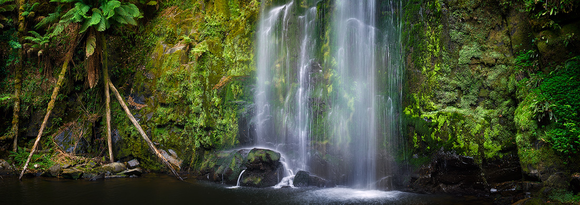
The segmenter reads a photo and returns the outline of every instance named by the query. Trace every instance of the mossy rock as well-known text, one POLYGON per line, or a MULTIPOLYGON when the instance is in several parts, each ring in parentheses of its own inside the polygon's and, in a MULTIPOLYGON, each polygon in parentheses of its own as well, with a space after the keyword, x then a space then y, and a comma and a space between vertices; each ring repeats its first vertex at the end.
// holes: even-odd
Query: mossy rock
POLYGON ((248 155, 245 161, 246 161, 246 165, 263 162, 270 163, 272 163, 276 161, 279 161, 281 156, 280 153, 271 150, 263 149, 252 149, 248 154, 248 155))
POLYGON ((243 165, 246 169, 243 176, 242 185, 246 186, 259 187, 268 187, 276 185, 283 176, 283 167, 280 161, 281 157, 281 154, 277 152, 271 150, 254 148, 248 154, 244 161, 243 165))
POLYGON ((68 179, 74 179, 74 180, 78 179, 83 175, 83 171, 79 169, 75 168, 70 168, 68 169, 64 169, 61 174, 62 177, 68 179))

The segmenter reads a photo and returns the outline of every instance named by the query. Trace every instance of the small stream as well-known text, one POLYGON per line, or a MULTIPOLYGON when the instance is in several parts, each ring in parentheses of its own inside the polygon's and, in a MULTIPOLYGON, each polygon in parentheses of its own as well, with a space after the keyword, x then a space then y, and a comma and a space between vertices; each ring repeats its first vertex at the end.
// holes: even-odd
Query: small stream
POLYGON ((0 204, 144 204, 280 204, 468 204, 472 205, 485 204, 492 204, 491 201, 486 201, 481 198, 459 197, 453 196, 416 194, 397 191, 357 190, 344 187, 332 188, 282 188, 278 189, 272 188, 256 188, 240 187, 236 189, 227 189, 230 186, 188 179, 182 182, 171 176, 160 174, 148 174, 138 178, 125 178, 96 181, 72 180, 40 177, 32 178, 25 178, 21 182, 15 177, 4 176, 0 180, 0 204))

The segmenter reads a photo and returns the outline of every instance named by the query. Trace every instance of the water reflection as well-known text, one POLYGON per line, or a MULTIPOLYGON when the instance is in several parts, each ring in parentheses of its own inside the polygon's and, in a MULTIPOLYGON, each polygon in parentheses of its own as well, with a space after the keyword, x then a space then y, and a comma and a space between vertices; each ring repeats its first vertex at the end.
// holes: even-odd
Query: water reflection
POLYGON ((434 195, 426 195, 394 191, 359 190, 342 187, 324 189, 311 187, 307 188, 260 188, 239 187, 235 189, 228 189, 229 186, 190 179, 182 182, 171 176, 165 175, 148 174, 140 178, 133 178, 113 179, 98 181, 68 180, 49 178, 26 178, 21 181, 14 177, 3 177, 0 181, 0 204, 125 204, 260 204, 474 204, 492 204, 481 198, 470 198, 434 195))

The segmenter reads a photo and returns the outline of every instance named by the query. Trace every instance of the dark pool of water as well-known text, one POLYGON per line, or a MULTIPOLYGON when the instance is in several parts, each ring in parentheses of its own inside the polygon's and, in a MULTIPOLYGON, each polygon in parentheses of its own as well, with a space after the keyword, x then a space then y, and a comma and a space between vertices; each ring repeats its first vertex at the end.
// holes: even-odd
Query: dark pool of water
POLYGON ((25 178, 21 181, 14 177, 3 176, 0 180, 0 205, 9 204, 128 204, 275 204, 468 204, 472 205, 485 204, 492 204, 487 199, 477 198, 434 195, 426 195, 394 191, 358 190, 347 188, 284 188, 280 189, 268 188, 261 189, 244 187, 234 188, 224 185, 187 179, 184 183, 168 175, 148 174, 140 178, 108 179, 99 181, 69 180, 39 177, 33 178, 25 178))

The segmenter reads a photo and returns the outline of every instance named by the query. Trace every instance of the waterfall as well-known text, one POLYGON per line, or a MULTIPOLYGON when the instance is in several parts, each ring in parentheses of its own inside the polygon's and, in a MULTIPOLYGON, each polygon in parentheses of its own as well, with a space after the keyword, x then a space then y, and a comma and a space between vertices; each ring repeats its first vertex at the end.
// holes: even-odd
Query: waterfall
POLYGON ((237 180, 237 182, 236 186, 239 187, 240 185, 240 181, 243 174, 246 170, 244 170, 246 169, 242 170, 237 180))
POLYGON ((252 121, 256 126, 255 144, 282 152, 286 157, 286 163, 290 170, 304 170, 345 185, 361 188, 380 189, 382 179, 391 179, 398 171, 396 155, 405 156, 401 138, 402 55, 401 34, 402 4, 400 0, 381 1, 375 0, 350 0, 320 1, 309 0, 305 1, 289 1, 283 4, 263 5, 257 33, 256 62, 255 116, 252 121))
POLYGON ((257 145, 272 148, 285 153, 290 156, 288 165, 295 170, 308 170, 308 153, 310 114, 309 98, 310 94, 310 80, 311 66, 313 62, 313 54, 315 47, 314 29, 316 25, 316 7, 306 8, 303 15, 296 15, 302 8, 294 6, 294 2, 292 1, 286 4, 272 8, 269 12, 265 12, 259 24, 258 37, 257 73, 258 77, 257 91, 255 96, 257 111, 256 119, 257 127, 257 145))

